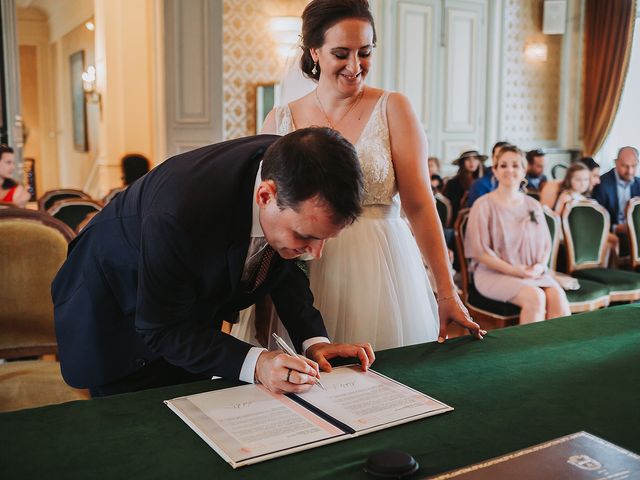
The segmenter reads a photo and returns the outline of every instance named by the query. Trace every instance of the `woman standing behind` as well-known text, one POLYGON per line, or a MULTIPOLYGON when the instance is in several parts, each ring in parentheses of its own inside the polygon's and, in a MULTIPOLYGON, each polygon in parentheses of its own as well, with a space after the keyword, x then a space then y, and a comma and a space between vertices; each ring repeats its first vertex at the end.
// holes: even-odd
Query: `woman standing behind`
POLYGON ((366 0, 312 0, 302 14, 303 52, 300 69, 319 86, 309 94, 287 105, 275 109, 267 116, 263 133, 285 134, 296 129, 314 125, 327 126, 338 131, 356 147, 365 178, 364 212, 360 220, 326 244, 322 257, 310 262, 310 280, 316 306, 322 314, 331 340, 336 342, 369 341, 377 350, 434 340, 445 341, 448 323, 455 321, 480 338, 484 333, 471 318, 458 296, 448 268, 447 252, 432 192, 427 164, 427 142, 423 131, 405 96, 365 86, 365 79, 371 67, 373 50, 376 41, 375 26, 366 0), (437 305, 425 272, 420 252, 424 255, 436 279, 439 299, 437 305), (415 235, 415 240, 400 215, 400 200, 415 235))
POLYGON ((10 147, 6 145, 0 145, 0 201, 13 203, 19 207, 24 208, 29 200, 30 196, 29 192, 21 185, 16 182, 12 178, 15 170, 14 155, 14 150, 10 147))
POLYGON ((455 222, 459 211, 462 207, 461 202, 474 180, 482 176, 484 171, 483 162, 487 159, 487 155, 480 155, 478 151, 471 150, 463 152, 455 161, 451 162, 459 167, 456 175, 447 182, 443 192, 444 196, 450 200, 452 207, 452 222, 455 222))
POLYGON ((484 296, 494 300, 512 303, 521 307, 519 323, 524 324, 571 314, 567 299, 563 290, 547 271, 546 265, 551 249, 551 238, 540 203, 526 195, 520 189, 526 173, 526 160, 522 151, 513 146, 505 146, 494 161, 493 170, 499 185, 496 190, 482 197, 475 202, 470 212, 465 238, 465 251, 467 256, 473 259, 472 266, 475 287, 484 296))

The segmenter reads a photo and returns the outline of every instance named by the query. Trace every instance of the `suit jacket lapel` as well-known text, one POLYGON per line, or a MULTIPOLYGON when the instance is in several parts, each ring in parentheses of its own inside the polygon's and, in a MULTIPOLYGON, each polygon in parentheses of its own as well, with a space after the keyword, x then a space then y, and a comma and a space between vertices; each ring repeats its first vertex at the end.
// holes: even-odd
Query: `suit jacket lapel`
POLYGON ((259 165, 266 148, 258 148, 249 160, 250 166, 248 170, 247 178, 244 180, 238 200, 239 205, 237 219, 231 230, 233 242, 227 251, 230 284, 232 295, 236 292, 238 288, 243 270, 250 241, 250 237, 253 213, 253 196, 255 180, 259 165))

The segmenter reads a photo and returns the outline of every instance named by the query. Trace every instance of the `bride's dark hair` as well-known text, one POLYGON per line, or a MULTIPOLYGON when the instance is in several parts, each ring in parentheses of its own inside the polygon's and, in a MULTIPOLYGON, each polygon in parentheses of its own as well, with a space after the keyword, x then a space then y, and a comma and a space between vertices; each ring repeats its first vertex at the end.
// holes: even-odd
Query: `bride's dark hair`
POLYGON ((316 66, 316 74, 313 73, 314 63, 309 48, 320 48, 324 43, 324 38, 326 31, 339 22, 346 19, 360 19, 368 21, 371 25, 373 30, 373 44, 376 44, 376 32, 374 20, 369 8, 368 0, 312 0, 306 7, 302 15, 302 47, 303 51, 300 63, 301 69, 306 76, 317 81, 320 76, 320 66, 316 66))

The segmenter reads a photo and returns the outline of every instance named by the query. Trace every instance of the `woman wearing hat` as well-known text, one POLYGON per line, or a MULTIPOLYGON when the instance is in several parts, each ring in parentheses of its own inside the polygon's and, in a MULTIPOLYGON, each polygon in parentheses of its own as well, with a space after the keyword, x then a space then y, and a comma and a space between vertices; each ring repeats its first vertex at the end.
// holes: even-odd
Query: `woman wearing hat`
POLYGON ((452 221, 455 222, 459 211, 462 207, 461 202, 465 195, 468 191, 473 181, 482 176, 484 168, 483 163, 487 158, 487 155, 482 155, 476 150, 466 150, 461 153, 459 157, 452 162, 454 165, 458 165, 458 171, 456 175, 447 182, 443 193, 450 201, 453 209, 452 216, 452 221))

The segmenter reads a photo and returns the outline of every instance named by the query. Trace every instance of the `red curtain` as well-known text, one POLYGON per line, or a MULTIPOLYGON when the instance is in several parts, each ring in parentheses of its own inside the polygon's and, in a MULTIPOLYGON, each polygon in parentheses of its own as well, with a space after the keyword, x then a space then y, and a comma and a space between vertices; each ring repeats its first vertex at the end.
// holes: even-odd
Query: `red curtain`
POLYGON ((597 152, 606 138, 614 120, 626 76, 632 43, 636 9, 635 0, 586 0, 585 22, 583 132, 584 155, 591 156, 597 152))

